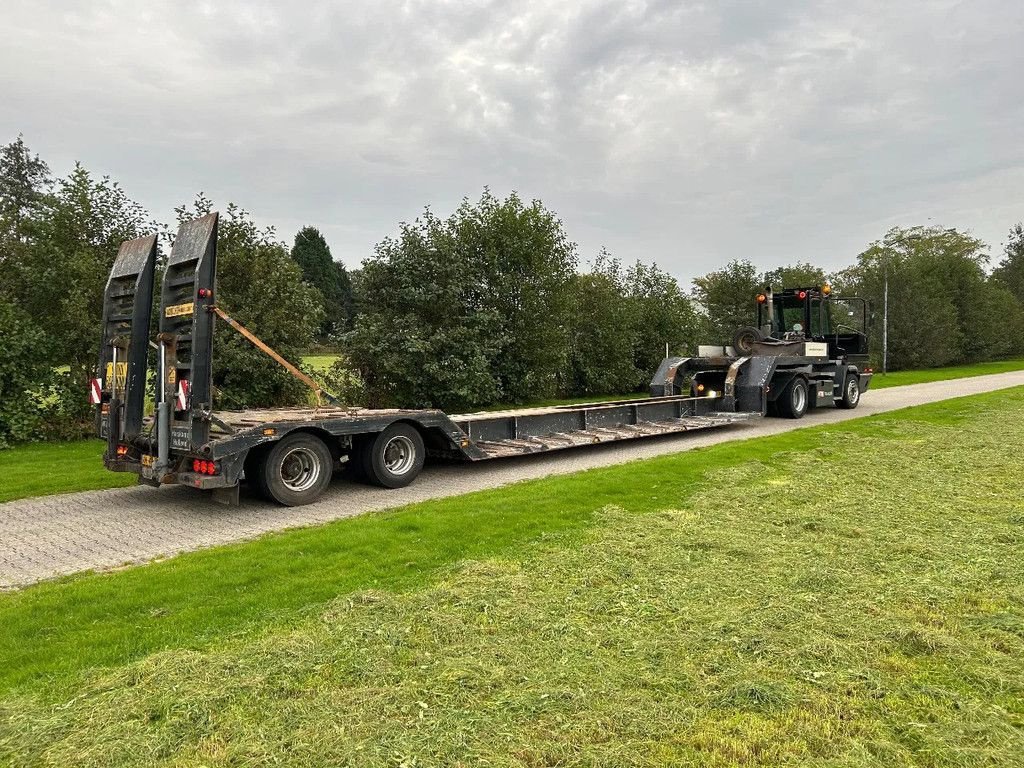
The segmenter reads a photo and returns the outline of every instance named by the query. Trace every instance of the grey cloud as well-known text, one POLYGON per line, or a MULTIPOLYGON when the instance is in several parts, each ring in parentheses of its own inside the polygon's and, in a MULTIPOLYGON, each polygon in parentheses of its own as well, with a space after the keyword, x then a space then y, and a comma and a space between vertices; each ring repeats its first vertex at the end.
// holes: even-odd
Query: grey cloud
POLYGON ((287 239, 304 223, 321 226, 338 255, 353 267, 401 220, 414 217, 426 203, 442 213, 485 186, 541 199, 561 214, 585 258, 605 244, 620 258, 655 260, 684 279, 738 256, 766 266, 801 258, 839 267, 890 226, 928 221, 971 229, 994 245, 1024 213, 1021 136, 1024 57, 1018 42, 1024 9, 1016 0, 917 3, 851 2, 630 2, 602 0, 574 3, 408 1, 357 4, 164 2, 14 3, 0 37, 0 130, 12 138, 18 131, 60 171, 75 159, 117 178, 158 217, 169 218, 171 207, 201 189, 219 201, 236 200, 287 239))

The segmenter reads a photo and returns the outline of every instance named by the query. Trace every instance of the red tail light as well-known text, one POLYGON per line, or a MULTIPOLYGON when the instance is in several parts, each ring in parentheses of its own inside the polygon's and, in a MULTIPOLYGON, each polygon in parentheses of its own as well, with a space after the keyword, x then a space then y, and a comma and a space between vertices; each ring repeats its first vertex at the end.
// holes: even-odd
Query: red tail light
POLYGON ((807 292, 805 291, 800 291, 798 295, 798 297, 802 300, 806 298, 807 296, 807 292))
POLYGON ((117 445, 116 452, 117 456, 123 456, 127 455, 128 451, 128 446, 124 445, 117 445))
POLYGON ((213 475, 217 473, 217 462, 194 459, 192 463, 192 469, 194 473, 209 475, 213 475))

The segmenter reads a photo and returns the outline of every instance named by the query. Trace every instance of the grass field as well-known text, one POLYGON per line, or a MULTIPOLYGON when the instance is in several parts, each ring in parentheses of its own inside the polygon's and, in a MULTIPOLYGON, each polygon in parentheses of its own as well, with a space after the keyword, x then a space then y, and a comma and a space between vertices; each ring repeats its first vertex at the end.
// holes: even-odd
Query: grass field
POLYGON ((33 496, 135 485, 135 475, 111 473, 103 467, 102 458, 104 443, 98 440, 77 441, 79 442, 31 444, 0 451, 0 502, 33 496))
POLYGON ((1019 765, 1024 759, 1024 464, 1024 394, 1022 388, 448 499, 183 556, 149 566, 41 585, 0 597, 0 763, 100 765, 699 765, 1019 765))
POLYGON ((300 362, 313 369, 319 371, 327 371, 336 360, 340 359, 340 355, 334 354, 318 354, 314 355, 303 355, 300 362))
POLYGON ((882 388, 976 376, 1015 371, 1024 369, 1024 359, 1009 360, 980 363, 961 366, 905 371, 899 371, 883 374, 876 372, 871 384, 872 389, 882 388))

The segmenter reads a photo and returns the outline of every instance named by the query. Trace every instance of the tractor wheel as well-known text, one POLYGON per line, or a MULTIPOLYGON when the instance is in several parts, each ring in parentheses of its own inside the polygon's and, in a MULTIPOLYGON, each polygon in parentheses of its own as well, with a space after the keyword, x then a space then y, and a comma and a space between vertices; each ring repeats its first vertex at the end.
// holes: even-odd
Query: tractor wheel
POLYGON ((752 354, 754 350, 754 345, 764 339, 764 335, 758 328, 751 326, 747 326, 737 330, 733 337, 733 341, 732 345, 737 355, 742 356, 748 356, 752 354))
POLYGON ((316 436, 301 432, 288 435, 271 446, 262 463, 262 481, 272 499, 285 506, 298 506, 310 503, 320 496, 330 483, 333 475, 333 458, 327 445, 316 436))
POLYGON ((806 380, 798 376, 792 379, 776 402, 780 415, 786 418, 799 419, 803 417, 808 410, 809 402, 809 388, 806 380))
POLYGON ((850 372, 845 383, 842 397, 836 401, 836 406, 845 409, 853 409, 857 407, 859 403, 861 394, 859 380, 859 374, 856 372, 850 372))
POLYGON ((387 488, 397 488, 409 485, 419 474, 423 467, 426 453, 423 439, 418 430, 408 424, 399 422, 393 424, 377 435, 369 435, 362 447, 360 458, 364 475, 372 483, 387 488))

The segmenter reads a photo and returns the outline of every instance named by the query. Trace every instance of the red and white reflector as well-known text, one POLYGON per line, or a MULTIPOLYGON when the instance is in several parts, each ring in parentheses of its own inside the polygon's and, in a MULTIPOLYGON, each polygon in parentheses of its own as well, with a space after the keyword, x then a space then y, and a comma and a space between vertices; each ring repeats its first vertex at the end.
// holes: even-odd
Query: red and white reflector
POLYGON ((186 379, 180 379, 178 383, 175 406, 175 410, 180 411, 187 411, 190 392, 190 382, 186 379))
POLYGON ((102 401, 102 379, 98 378, 94 378, 90 380, 89 401, 91 405, 99 405, 102 401))

